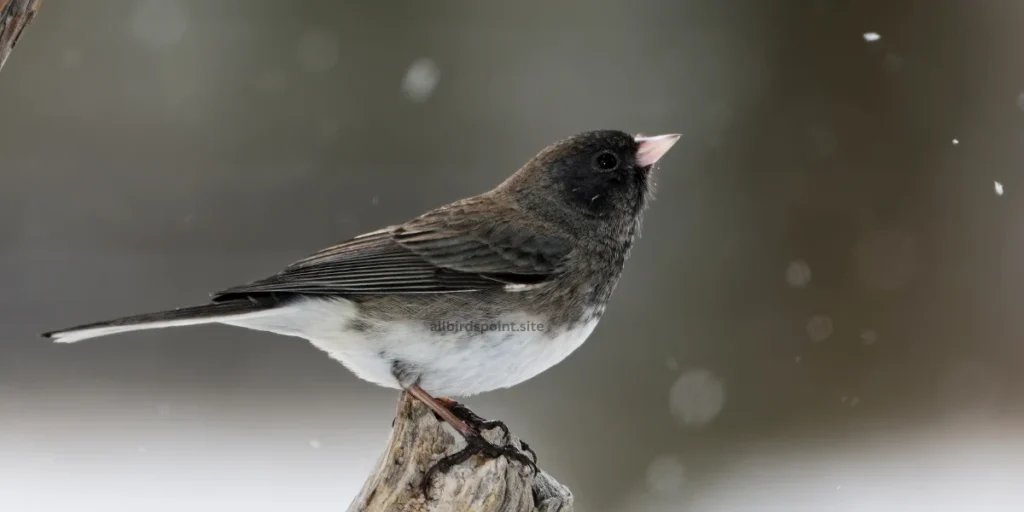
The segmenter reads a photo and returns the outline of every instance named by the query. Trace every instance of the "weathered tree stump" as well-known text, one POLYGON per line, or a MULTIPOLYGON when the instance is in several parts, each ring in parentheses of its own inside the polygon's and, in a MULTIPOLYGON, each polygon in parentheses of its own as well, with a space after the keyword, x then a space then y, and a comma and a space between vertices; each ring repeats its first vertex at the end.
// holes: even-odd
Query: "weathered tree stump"
POLYGON ((30 23, 43 0, 0 0, 0 69, 2 69, 7 59, 15 46, 25 27, 30 23))
MULTIPOLYGON (((435 473, 428 492, 424 494, 421 483, 429 468, 439 460, 462 449, 467 444, 457 431, 437 418, 428 408, 410 395, 403 392, 386 450, 350 508, 349 512, 439 511, 517 512, 521 511, 572 512, 572 493, 541 470, 536 476, 531 470, 505 458, 485 459, 475 456, 443 473, 435 473)), ((483 434, 494 444, 503 443, 503 434, 496 429, 483 434)), ((521 441, 513 436, 510 442, 521 448, 521 441)))

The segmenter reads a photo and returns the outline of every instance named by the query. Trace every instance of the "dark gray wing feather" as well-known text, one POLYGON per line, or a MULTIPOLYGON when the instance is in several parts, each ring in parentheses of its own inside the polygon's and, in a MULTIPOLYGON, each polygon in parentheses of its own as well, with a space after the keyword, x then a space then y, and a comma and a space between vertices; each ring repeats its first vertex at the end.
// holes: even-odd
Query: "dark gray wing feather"
POLYGON ((337 295, 435 293, 469 292, 503 287, 508 284, 538 284, 562 272, 573 248, 564 237, 550 234, 550 228, 530 221, 517 211, 510 210, 502 215, 476 215, 478 203, 465 203, 436 210, 403 225, 361 236, 321 251, 294 263, 275 276, 215 293, 214 300, 223 300, 243 295, 274 293, 337 295))

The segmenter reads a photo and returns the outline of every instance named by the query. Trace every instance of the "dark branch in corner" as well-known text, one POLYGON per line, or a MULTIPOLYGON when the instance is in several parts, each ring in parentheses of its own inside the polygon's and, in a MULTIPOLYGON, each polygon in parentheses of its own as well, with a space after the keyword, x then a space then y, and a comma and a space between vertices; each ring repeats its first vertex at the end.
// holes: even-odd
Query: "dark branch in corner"
POLYGON ((2 69, 7 59, 13 50, 24 30, 33 19, 43 0, 0 0, 0 69, 2 69))

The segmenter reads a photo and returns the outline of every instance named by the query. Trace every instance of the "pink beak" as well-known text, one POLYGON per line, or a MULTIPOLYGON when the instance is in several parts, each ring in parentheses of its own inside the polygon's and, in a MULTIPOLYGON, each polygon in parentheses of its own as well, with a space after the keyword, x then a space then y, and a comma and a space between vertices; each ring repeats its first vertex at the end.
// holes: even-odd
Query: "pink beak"
POLYGON ((681 134, 665 134, 667 135, 649 136, 636 136, 635 139, 639 146, 637 153, 637 164, 642 167, 651 166, 658 162, 679 139, 681 134))

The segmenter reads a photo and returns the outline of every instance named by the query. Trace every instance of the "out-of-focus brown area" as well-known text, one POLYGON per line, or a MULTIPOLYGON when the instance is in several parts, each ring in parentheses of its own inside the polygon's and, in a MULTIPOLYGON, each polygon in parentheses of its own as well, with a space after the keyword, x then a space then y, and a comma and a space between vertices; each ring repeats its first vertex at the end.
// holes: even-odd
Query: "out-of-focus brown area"
POLYGON ((383 446, 398 394, 366 384, 302 340, 217 326, 138 333, 57 347, 35 337, 42 331, 102 318, 201 302, 208 292, 267 275, 314 250, 496 185, 545 144, 576 132, 598 128, 685 133, 658 173, 658 192, 608 313, 589 341, 565 362, 519 387, 468 399, 478 414, 503 419, 540 453, 543 466, 574 491, 579 510, 813 511, 1016 511, 1024 507, 1024 371, 1024 225, 1020 225, 1024 129, 1024 3, 824 0, 586 3, 353 2, 236 0, 49 0, 0 77, 0 510, 278 510, 327 511, 348 505, 383 446))

